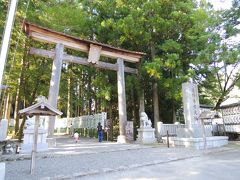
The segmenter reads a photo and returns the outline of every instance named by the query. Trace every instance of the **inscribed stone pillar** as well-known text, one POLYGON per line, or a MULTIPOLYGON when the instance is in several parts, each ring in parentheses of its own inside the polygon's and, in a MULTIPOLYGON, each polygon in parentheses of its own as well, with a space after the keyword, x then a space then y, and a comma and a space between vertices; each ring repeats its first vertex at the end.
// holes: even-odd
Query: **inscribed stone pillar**
POLYGON ((117 141, 120 143, 126 143, 126 134, 125 129, 127 121, 126 103, 125 89, 125 85, 124 68, 124 63, 123 59, 118 58, 117 62, 118 66, 117 76, 118 84, 118 99, 119 117, 119 128, 120 134, 118 137, 117 141))
POLYGON ((195 125, 200 125, 200 121, 198 119, 200 114, 199 99, 198 92, 198 88, 196 84, 189 82, 187 82, 182 84, 183 100, 184 110, 184 114, 185 124, 189 126, 189 128, 193 127, 195 125))
MULTIPOLYGON (((49 93, 48 100, 51 105, 56 108, 57 108, 57 101, 59 92, 59 88, 61 73, 62 64, 64 49, 64 45, 62 44, 57 44, 55 50, 55 56, 53 62, 52 69, 52 73, 51 77, 49 93)), ((48 137, 52 137, 54 133, 55 120, 55 116, 52 116, 47 118, 48 119, 47 122, 48 124, 46 125, 48 130, 48 137)))

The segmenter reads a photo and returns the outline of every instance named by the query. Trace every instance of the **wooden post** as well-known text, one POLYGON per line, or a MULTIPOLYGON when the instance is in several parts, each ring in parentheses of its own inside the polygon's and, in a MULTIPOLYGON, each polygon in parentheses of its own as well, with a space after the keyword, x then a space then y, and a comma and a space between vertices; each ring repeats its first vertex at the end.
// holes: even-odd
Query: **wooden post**
POLYGON ((118 84, 118 99, 119 117, 119 132, 120 134, 117 139, 117 142, 122 143, 126 143, 126 139, 125 128, 127 121, 126 104, 125 87, 124 67, 124 63, 123 59, 119 58, 118 58, 117 62, 118 66, 117 76, 118 84))
MULTIPOLYGON (((52 73, 51 77, 49 93, 48 100, 51 105, 56 108, 57 108, 57 97, 58 99, 60 81, 62 64, 64 49, 64 45, 62 44, 57 44, 56 47, 55 51, 55 55, 52 67, 52 73)), ((52 137, 54 133, 55 117, 56 116, 52 116, 48 118, 48 126, 47 124, 48 132, 48 137, 52 137)))
POLYGON ((37 149, 38 133, 39 119, 39 115, 36 115, 35 120, 34 130, 33 143, 32 149, 31 160, 31 164, 30 173, 33 174, 34 174, 35 167, 36 153, 37 149))
POLYGON ((167 146, 169 149, 169 133, 167 129, 167 146))

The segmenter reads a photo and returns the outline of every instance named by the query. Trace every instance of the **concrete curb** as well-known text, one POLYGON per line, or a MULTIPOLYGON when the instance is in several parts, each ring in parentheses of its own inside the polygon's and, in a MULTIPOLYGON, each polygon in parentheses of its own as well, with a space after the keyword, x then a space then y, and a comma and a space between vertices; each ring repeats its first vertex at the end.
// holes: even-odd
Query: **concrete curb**
POLYGON ((1 162, 0 163, 0 179, 3 180, 5 179, 5 163, 1 162))

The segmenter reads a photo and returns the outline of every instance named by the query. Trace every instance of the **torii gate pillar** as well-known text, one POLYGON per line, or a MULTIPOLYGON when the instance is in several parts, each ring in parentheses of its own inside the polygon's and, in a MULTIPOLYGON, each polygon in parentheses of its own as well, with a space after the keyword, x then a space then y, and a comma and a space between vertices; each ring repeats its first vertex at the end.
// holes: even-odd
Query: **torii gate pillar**
MULTIPOLYGON (((64 49, 64 46, 65 45, 57 43, 59 44, 56 44, 54 61, 53 62, 52 67, 52 71, 50 85, 48 100, 50 105, 51 105, 55 108, 57 108, 57 102, 59 91, 60 80, 61 74, 62 65, 64 49)), ((55 116, 51 116, 47 118, 47 122, 46 126, 48 130, 48 137, 52 137, 54 133, 55 120, 55 116)))
POLYGON ((118 89, 118 99, 119 117, 119 130, 120 134, 117 138, 117 142, 120 143, 126 143, 126 136, 125 129, 127 121, 126 103, 125 86, 124 68, 124 63, 123 59, 119 58, 117 59, 118 69, 117 73, 118 89))

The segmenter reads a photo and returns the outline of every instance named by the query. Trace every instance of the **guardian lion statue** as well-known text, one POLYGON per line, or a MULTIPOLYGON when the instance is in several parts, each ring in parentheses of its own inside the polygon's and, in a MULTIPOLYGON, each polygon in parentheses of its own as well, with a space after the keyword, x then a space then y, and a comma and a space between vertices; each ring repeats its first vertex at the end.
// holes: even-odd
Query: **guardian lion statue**
POLYGON ((140 117, 140 128, 151 128, 152 124, 151 120, 149 119, 148 118, 147 114, 145 112, 141 112, 140 117))

